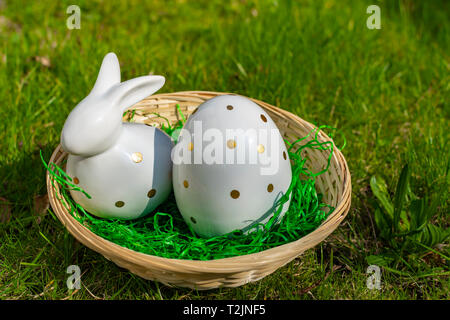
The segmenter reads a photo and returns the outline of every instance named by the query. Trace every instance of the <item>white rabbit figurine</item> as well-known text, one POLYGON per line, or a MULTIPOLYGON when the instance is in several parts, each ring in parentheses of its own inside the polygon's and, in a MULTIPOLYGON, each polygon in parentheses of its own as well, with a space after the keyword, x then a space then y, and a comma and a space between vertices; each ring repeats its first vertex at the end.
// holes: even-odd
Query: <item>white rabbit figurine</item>
POLYGON ((72 182, 86 191, 91 196, 90 200, 84 193, 77 191, 71 191, 72 198, 86 210, 94 215, 105 218, 135 219, 149 213, 165 200, 172 189, 171 174, 172 167, 171 154, 173 143, 170 137, 160 129, 143 124, 122 122, 122 115, 126 109, 160 89, 166 80, 163 76, 144 76, 129 80, 121 83, 120 68, 117 56, 113 53, 108 53, 104 58, 94 88, 71 112, 65 122, 61 136, 62 148, 69 153, 66 169, 67 174, 72 178, 72 182))

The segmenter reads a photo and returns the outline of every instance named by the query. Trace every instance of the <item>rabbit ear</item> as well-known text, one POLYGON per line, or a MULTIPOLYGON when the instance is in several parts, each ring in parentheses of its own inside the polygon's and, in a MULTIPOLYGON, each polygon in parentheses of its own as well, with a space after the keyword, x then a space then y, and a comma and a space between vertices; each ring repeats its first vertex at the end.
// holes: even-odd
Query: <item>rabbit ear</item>
POLYGON ((114 98, 116 99, 116 103, 123 109, 131 106, 156 92, 163 86, 165 82, 165 78, 162 76, 144 76, 136 78, 123 82, 114 91, 114 98))
POLYGON ((120 67, 118 59, 115 53, 110 52, 106 55, 103 60, 96 82, 91 92, 91 93, 96 94, 101 94, 105 92, 113 86, 121 82, 120 67))

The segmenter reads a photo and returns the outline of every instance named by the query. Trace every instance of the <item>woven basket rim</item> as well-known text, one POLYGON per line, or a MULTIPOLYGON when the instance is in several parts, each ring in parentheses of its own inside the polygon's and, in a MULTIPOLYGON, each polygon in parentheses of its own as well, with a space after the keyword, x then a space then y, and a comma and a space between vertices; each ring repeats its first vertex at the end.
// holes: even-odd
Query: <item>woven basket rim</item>
MULTIPOLYGON (((261 258, 269 253, 275 255, 279 252, 286 250, 292 250, 296 247, 303 245, 309 246, 306 250, 316 245, 318 243, 308 243, 316 234, 320 233, 324 226, 332 223, 337 224, 330 233, 336 228, 345 217, 349 211, 351 198, 351 178, 349 169, 346 161, 343 155, 339 149, 335 147, 333 153, 333 157, 338 157, 343 165, 343 179, 344 189, 342 196, 335 209, 319 227, 306 235, 294 241, 255 253, 217 259, 207 260, 195 260, 167 258, 140 252, 121 246, 97 235, 80 223, 66 210, 61 210, 66 213, 63 216, 58 210, 60 202, 55 200, 53 187, 51 181, 53 179, 47 170, 46 172, 47 190, 49 195, 49 199, 53 209, 58 218, 63 224, 67 228, 72 225, 83 229, 87 236, 73 233, 71 229, 67 230, 78 240, 92 249, 98 252, 99 250, 94 249, 84 241, 94 246, 96 241, 103 244, 108 247, 114 248, 116 252, 126 256, 131 263, 140 264, 142 265, 151 261, 152 265, 159 265, 167 270, 176 272, 179 267, 194 273, 198 272, 205 273, 223 273, 224 265, 227 264, 226 270, 232 272, 234 268, 229 265, 243 260, 250 261, 254 264, 263 264, 267 262, 261 258), (84 238, 83 242, 79 237, 84 238)), ((144 100, 155 99, 167 97, 172 98, 178 96, 184 96, 209 95, 214 96, 226 94, 235 94, 237 93, 205 91, 180 91, 171 93, 160 93, 149 97, 144 100)), ((298 119, 306 123, 312 128, 317 128, 316 126, 302 119, 298 116, 285 110, 270 105, 273 109, 271 111, 292 119, 298 119)), ((67 156, 60 143, 53 152, 49 162, 54 162, 58 155, 67 156)), ((323 138, 334 143, 334 141, 324 132, 320 129, 319 133, 323 138)), ((268 104, 256 99, 249 98, 258 104, 263 104, 265 108, 268 104)), ((242 267, 235 266, 236 271, 242 270, 242 267)), ((104 252, 100 252, 104 256, 109 259, 108 255, 104 252)))

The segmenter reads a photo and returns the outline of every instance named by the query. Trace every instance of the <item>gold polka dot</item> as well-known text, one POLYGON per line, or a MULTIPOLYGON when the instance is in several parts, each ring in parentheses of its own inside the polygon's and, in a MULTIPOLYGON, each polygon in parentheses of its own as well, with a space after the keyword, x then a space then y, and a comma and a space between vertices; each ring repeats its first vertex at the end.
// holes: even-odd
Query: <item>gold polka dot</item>
POLYGON ((273 191, 274 187, 273 188, 273 184, 269 184, 267 187, 267 190, 269 193, 273 191))
POLYGON ((233 110, 233 106, 232 105, 228 105, 227 108, 229 110, 233 110))
POLYGON ((196 220, 194 217, 191 217, 190 219, 195 225, 197 221, 196 220))
POLYGON ((76 177, 74 177, 73 180, 74 184, 79 184, 79 179, 76 177))
POLYGON ((236 141, 231 139, 227 141, 227 146, 228 148, 233 149, 236 147, 236 141))
POLYGON ((189 184, 187 180, 184 180, 183 184, 185 188, 188 188, 189 186, 189 184))
POLYGON ((188 145, 188 150, 191 151, 193 150, 194 146, 192 142, 191 141, 188 145))
POLYGON ((260 116, 263 122, 267 122, 267 118, 262 114, 260 116))
POLYGON ((155 189, 151 189, 148 193, 147 196, 150 198, 154 197, 156 193, 156 190, 155 189))
POLYGON ((283 151, 283 157, 286 161, 287 160, 287 156, 285 151, 283 151))
POLYGON ((232 190, 230 194, 233 199, 235 199, 239 198, 240 194, 241 193, 237 190, 232 190))
POLYGON ((258 153, 263 153, 265 150, 264 146, 261 144, 259 145, 258 145, 257 149, 258 153))
POLYGON ((124 206, 126 204, 122 201, 117 201, 115 204, 115 206, 120 208, 124 206))
POLYGON ((142 153, 138 152, 134 152, 131 157, 132 159, 135 163, 139 163, 142 162, 143 158, 143 157, 142 153))

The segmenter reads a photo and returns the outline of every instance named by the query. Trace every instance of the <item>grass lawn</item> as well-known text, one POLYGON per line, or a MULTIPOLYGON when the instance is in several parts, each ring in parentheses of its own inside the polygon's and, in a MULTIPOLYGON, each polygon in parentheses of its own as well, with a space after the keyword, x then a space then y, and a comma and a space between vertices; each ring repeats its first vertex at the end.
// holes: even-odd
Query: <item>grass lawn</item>
POLYGON ((369 290, 366 285, 367 256, 379 254, 387 247, 374 223, 375 203, 369 180, 375 174, 385 179, 392 197, 403 165, 408 162, 411 170, 411 189, 418 196, 432 195, 438 200, 431 222, 444 229, 449 227, 449 189, 450 3, 446 1, 348 1, 327 0, 283 1, 216 0, 151 2, 146 4, 135 1, 76 1, 81 10, 81 29, 68 30, 66 9, 73 1, 0 1, 0 208, 0 299, 354 299, 449 299, 450 268, 448 239, 419 253, 403 252, 397 264, 381 268, 381 290, 369 290), (154 72, 166 76, 166 84, 160 92, 203 90, 234 92, 262 100, 293 112, 309 122, 337 127, 336 145, 342 145, 344 136, 348 144, 343 150, 352 174, 352 207, 343 224, 321 244, 261 281, 233 289, 220 289, 204 292, 186 289, 175 289, 137 277, 77 242, 45 208, 45 171, 39 156, 39 149, 47 161, 58 142, 63 123, 69 112, 92 89, 102 57, 113 50, 120 59, 123 80, 154 72), (80 266, 82 273, 82 288, 75 292, 68 291, 66 267, 73 264, 80 266), (366 8, 375 2, 381 9, 381 29, 368 29, 366 8))

